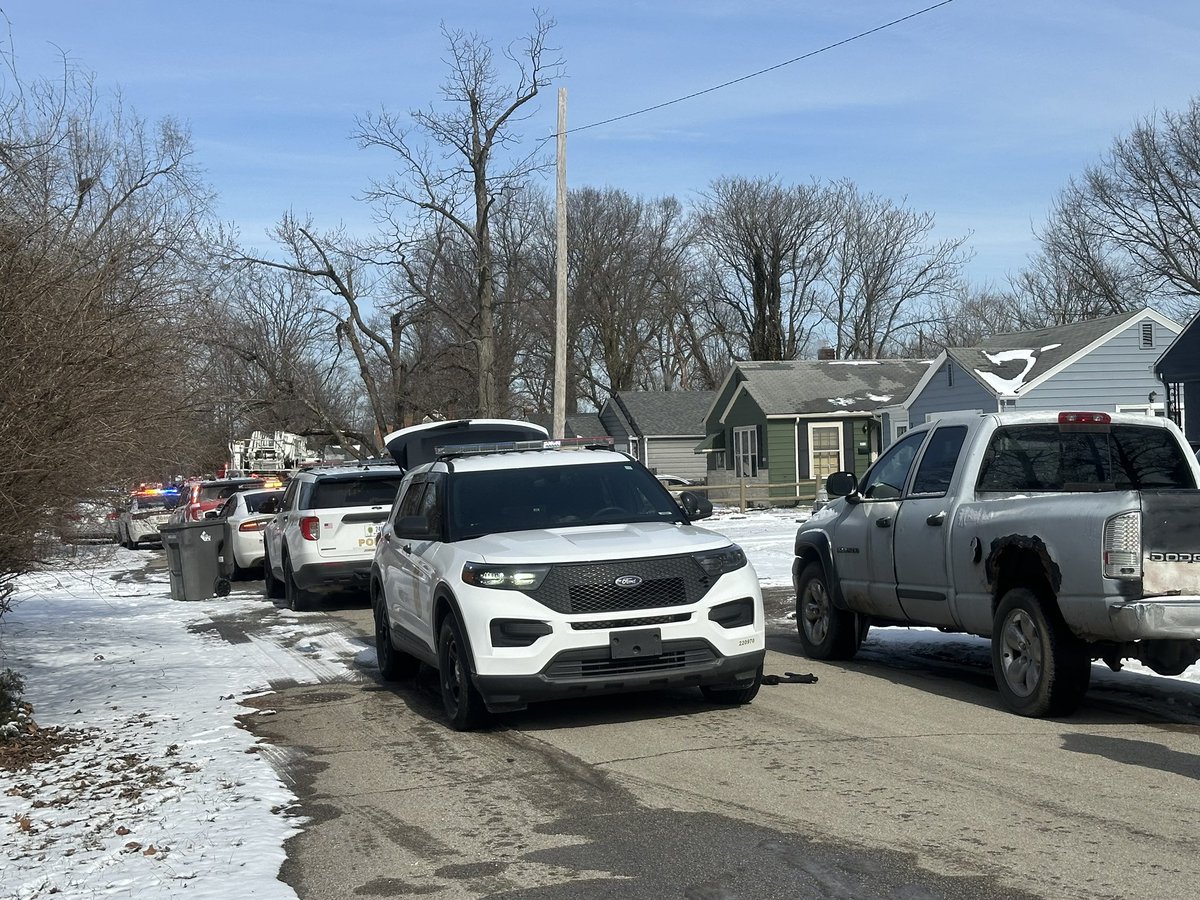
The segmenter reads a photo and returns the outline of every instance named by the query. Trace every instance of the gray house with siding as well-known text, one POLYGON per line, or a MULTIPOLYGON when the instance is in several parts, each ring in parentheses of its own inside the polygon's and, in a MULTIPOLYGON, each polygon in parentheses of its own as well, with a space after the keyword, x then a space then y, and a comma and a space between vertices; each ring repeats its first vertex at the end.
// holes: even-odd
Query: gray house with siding
POLYGON ((1151 308, 1056 327, 995 335, 974 348, 948 348, 938 357, 904 402, 886 410, 886 443, 907 429, 950 412, 994 412, 1004 410, 1071 410, 1165 414, 1165 388, 1153 370, 1159 357, 1181 331, 1181 326, 1151 308))
POLYGON ((705 480, 705 459, 693 451, 705 434, 705 415, 714 395, 712 391, 621 391, 613 394, 599 411, 599 419, 606 433, 614 439, 616 448, 629 453, 657 474, 671 474, 698 481, 705 480))

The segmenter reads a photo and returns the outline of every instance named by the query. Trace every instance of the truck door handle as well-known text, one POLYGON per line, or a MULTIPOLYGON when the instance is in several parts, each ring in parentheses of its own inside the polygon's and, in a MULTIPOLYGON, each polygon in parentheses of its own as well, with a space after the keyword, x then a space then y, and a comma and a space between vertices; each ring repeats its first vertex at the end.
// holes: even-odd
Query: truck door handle
POLYGON ((929 516, 926 521, 929 526, 941 526, 945 520, 945 512, 943 511, 929 516))
POLYGON ((875 521, 875 525, 880 528, 886 528, 891 527, 892 523, 892 517, 881 517, 875 521))

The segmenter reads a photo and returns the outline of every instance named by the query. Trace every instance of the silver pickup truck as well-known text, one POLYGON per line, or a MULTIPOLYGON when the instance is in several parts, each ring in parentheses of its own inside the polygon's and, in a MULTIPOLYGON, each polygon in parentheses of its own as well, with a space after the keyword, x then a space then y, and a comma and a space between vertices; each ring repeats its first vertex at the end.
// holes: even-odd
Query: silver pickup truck
POLYGON ((1177 675, 1200 658, 1200 465, 1176 425, 1162 418, 1104 413, 1065 412, 954 415, 912 429, 892 444, 860 480, 845 471, 829 476, 825 487, 834 500, 806 521, 797 532, 793 569, 799 637, 806 655, 823 660, 852 658, 872 625, 924 625, 991 638, 994 677, 1005 705, 1026 716, 1067 715, 1079 705, 1088 687, 1093 659, 1119 671, 1123 659, 1136 659, 1160 674, 1177 675))

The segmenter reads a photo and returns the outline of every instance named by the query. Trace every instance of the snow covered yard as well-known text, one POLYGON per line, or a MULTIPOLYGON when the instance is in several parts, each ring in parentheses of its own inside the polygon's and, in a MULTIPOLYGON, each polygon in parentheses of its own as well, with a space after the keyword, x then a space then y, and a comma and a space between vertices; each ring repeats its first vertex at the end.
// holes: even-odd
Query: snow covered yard
POLYGON ((139 579, 147 555, 117 548, 93 548, 72 565, 22 579, 16 607, 3 619, 0 667, 12 667, 26 679, 26 696, 41 727, 62 725, 80 733, 78 742, 54 759, 23 771, 0 772, 0 810, 8 861, 0 877, 0 897, 161 897, 185 888, 192 897, 295 897, 293 890, 275 878, 284 857, 283 843, 302 823, 286 814, 295 798, 235 718, 248 712, 238 700, 268 690, 271 680, 317 681, 355 676, 344 662, 364 650, 316 623, 299 625, 287 610, 272 611, 279 623, 267 639, 232 645, 214 634, 193 633, 219 609, 221 615, 263 607, 262 598, 245 592, 198 605, 172 602, 165 572, 139 579))

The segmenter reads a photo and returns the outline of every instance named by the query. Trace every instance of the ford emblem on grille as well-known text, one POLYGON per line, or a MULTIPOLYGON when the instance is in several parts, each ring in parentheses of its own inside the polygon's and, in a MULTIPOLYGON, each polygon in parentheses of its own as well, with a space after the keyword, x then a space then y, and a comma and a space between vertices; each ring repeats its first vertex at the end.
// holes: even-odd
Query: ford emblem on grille
POLYGON ((643 580, 640 576, 634 575, 626 575, 615 578, 614 585, 623 588, 633 588, 642 584, 643 580))

